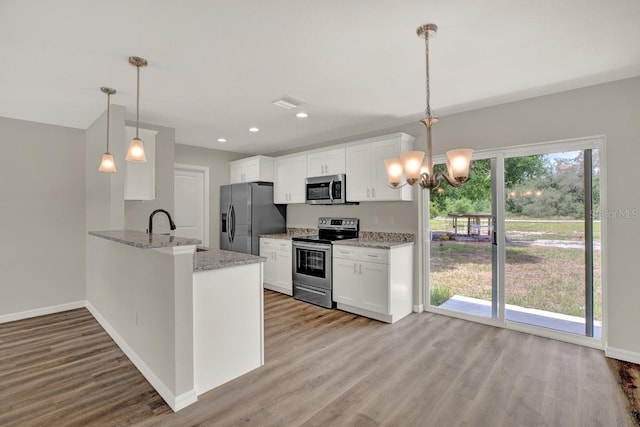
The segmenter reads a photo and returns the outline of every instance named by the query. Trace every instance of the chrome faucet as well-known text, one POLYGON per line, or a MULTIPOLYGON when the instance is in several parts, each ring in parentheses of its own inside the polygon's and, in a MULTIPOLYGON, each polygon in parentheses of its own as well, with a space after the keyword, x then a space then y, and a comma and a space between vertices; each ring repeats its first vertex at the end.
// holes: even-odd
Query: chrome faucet
POLYGON ((171 230, 175 230, 176 226, 172 219, 170 215, 166 210, 162 209, 157 209, 151 213, 149 217, 148 233, 152 233, 153 223, 153 218, 155 214, 160 212, 165 213, 169 221, 170 227, 171 230))

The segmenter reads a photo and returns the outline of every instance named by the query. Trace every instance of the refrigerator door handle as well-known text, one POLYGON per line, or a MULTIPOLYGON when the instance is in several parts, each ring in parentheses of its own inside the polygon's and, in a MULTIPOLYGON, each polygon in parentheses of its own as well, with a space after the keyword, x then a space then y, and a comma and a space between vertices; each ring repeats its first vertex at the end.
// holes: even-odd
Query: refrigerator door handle
POLYGON ((235 223, 235 210, 232 204, 231 209, 231 217, 232 221, 231 236, 231 241, 232 243, 235 239, 236 224, 235 223))
POLYGON ((228 209, 227 210, 227 237, 230 244, 232 243, 232 233, 231 235, 232 228, 232 224, 231 211, 232 205, 229 205, 228 209))

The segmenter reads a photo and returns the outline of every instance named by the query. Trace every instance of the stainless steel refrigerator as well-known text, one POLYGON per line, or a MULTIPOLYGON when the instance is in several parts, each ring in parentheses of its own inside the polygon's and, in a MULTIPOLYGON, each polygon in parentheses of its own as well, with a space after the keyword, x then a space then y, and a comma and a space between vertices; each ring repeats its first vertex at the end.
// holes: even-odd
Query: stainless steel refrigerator
POLYGON ((274 205, 273 200, 273 183, 243 183, 220 186, 220 249, 251 254, 259 255, 259 238, 261 234, 286 232, 286 205, 274 205))

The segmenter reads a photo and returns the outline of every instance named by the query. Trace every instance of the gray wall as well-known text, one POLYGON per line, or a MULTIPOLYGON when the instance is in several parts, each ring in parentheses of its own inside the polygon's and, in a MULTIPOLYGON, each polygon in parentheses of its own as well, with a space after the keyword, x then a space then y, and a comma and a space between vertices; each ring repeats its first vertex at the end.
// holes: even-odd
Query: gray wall
POLYGON ((2 243, 0 251, 0 316, 35 309, 84 300, 85 296, 84 278, 85 248, 84 182, 85 178, 85 131, 81 130, 5 118, 0 118, 0 141, 4 142, 0 171, 1 229, 2 243))
MULTIPOLYGON (((640 77, 619 81, 444 117, 435 129, 434 143, 439 153, 456 146, 470 145, 477 150, 596 135, 606 135, 606 194, 608 211, 613 213, 623 210, 640 210, 640 193, 636 187, 639 180, 637 163, 640 158, 640 77)), ((640 333, 636 330, 640 322, 640 287, 637 282, 640 272, 640 264, 637 259, 640 236, 640 219, 618 216, 607 221, 606 261, 607 265, 606 281, 607 291, 606 318, 608 322, 608 346, 640 354, 640 333)))
POLYGON ((218 217, 220 208, 220 186, 229 184, 229 178, 230 172, 228 162, 246 157, 248 155, 179 144, 175 145, 175 163, 209 167, 210 187, 210 236, 209 245, 213 248, 219 248, 219 230, 220 222, 218 217))
MULTIPOLYGON (((447 149, 466 146, 479 150, 598 135, 606 135, 606 186, 607 208, 610 215, 626 211, 632 212, 640 210, 640 193, 635 186, 640 182, 637 164, 640 154, 640 77, 609 83, 441 117, 434 130, 434 155, 443 155, 447 149)), ((640 241, 640 219, 614 215, 607 222, 605 261, 607 265, 605 306, 608 329, 608 346, 634 353, 636 358, 640 357, 640 334, 636 331, 640 321, 640 287, 637 283, 640 272, 640 265, 637 261, 638 245, 640 241)), ((330 207, 310 207, 303 205, 289 205, 288 222, 293 225, 312 225, 318 216, 348 213, 363 219, 363 230, 375 227, 380 231, 392 231, 417 232, 417 203, 391 203, 388 208, 382 203, 364 203, 354 207, 345 207, 334 210, 330 207), (396 217, 392 224, 374 225, 374 216, 381 217, 381 209, 396 217)), ((332 141, 304 148, 309 149, 401 131, 416 136, 416 149, 423 149, 424 129, 418 122, 406 125, 332 141)), ((273 155, 287 154, 301 150, 290 150, 273 155)))
POLYGON ((124 123, 125 111, 124 106, 112 105, 110 121, 110 141, 109 150, 112 154, 116 165, 117 173, 104 173, 97 170, 102 155, 106 150, 106 129, 107 115, 105 110, 86 131, 85 152, 85 226, 87 232, 93 230, 124 229, 124 176, 122 172, 126 167, 124 158, 126 153, 123 142, 125 137, 124 123))
MULTIPOLYGON (((175 129, 151 124, 140 123, 140 128, 149 129, 158 131, 155 140, 155 153, 156 157, 155 170, 156 198, 150 201, 124 201, 124 213, 125 217, 124 228, 132 230, 145 231, 148 227, 149 215, 156 209, 161 208, 167 210, 173 217, 174 211, 174 177, 173 173, 174 167, 175 129)), ((164 220, 164 225, 160 225, 160 216, 156 215, 154 219, 153 230, 158 233, 169 232, 169 223, 164 220)), ((135 127, 135 122, 126 122, 126 125, 135 127)))

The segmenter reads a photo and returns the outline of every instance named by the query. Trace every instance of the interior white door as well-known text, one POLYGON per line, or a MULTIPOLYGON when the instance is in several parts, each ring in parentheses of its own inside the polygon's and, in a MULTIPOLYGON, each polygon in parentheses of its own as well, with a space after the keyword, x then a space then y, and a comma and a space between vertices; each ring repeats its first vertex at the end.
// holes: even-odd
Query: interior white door
POLYGON ((202 241, 204 246, 209 246, 209 187, 208 168, 188 165, 175 165, 174 178, 174 208, 175 216, 174 221, 176 225, 175 235, 180 237, 195 238, 202 241))

